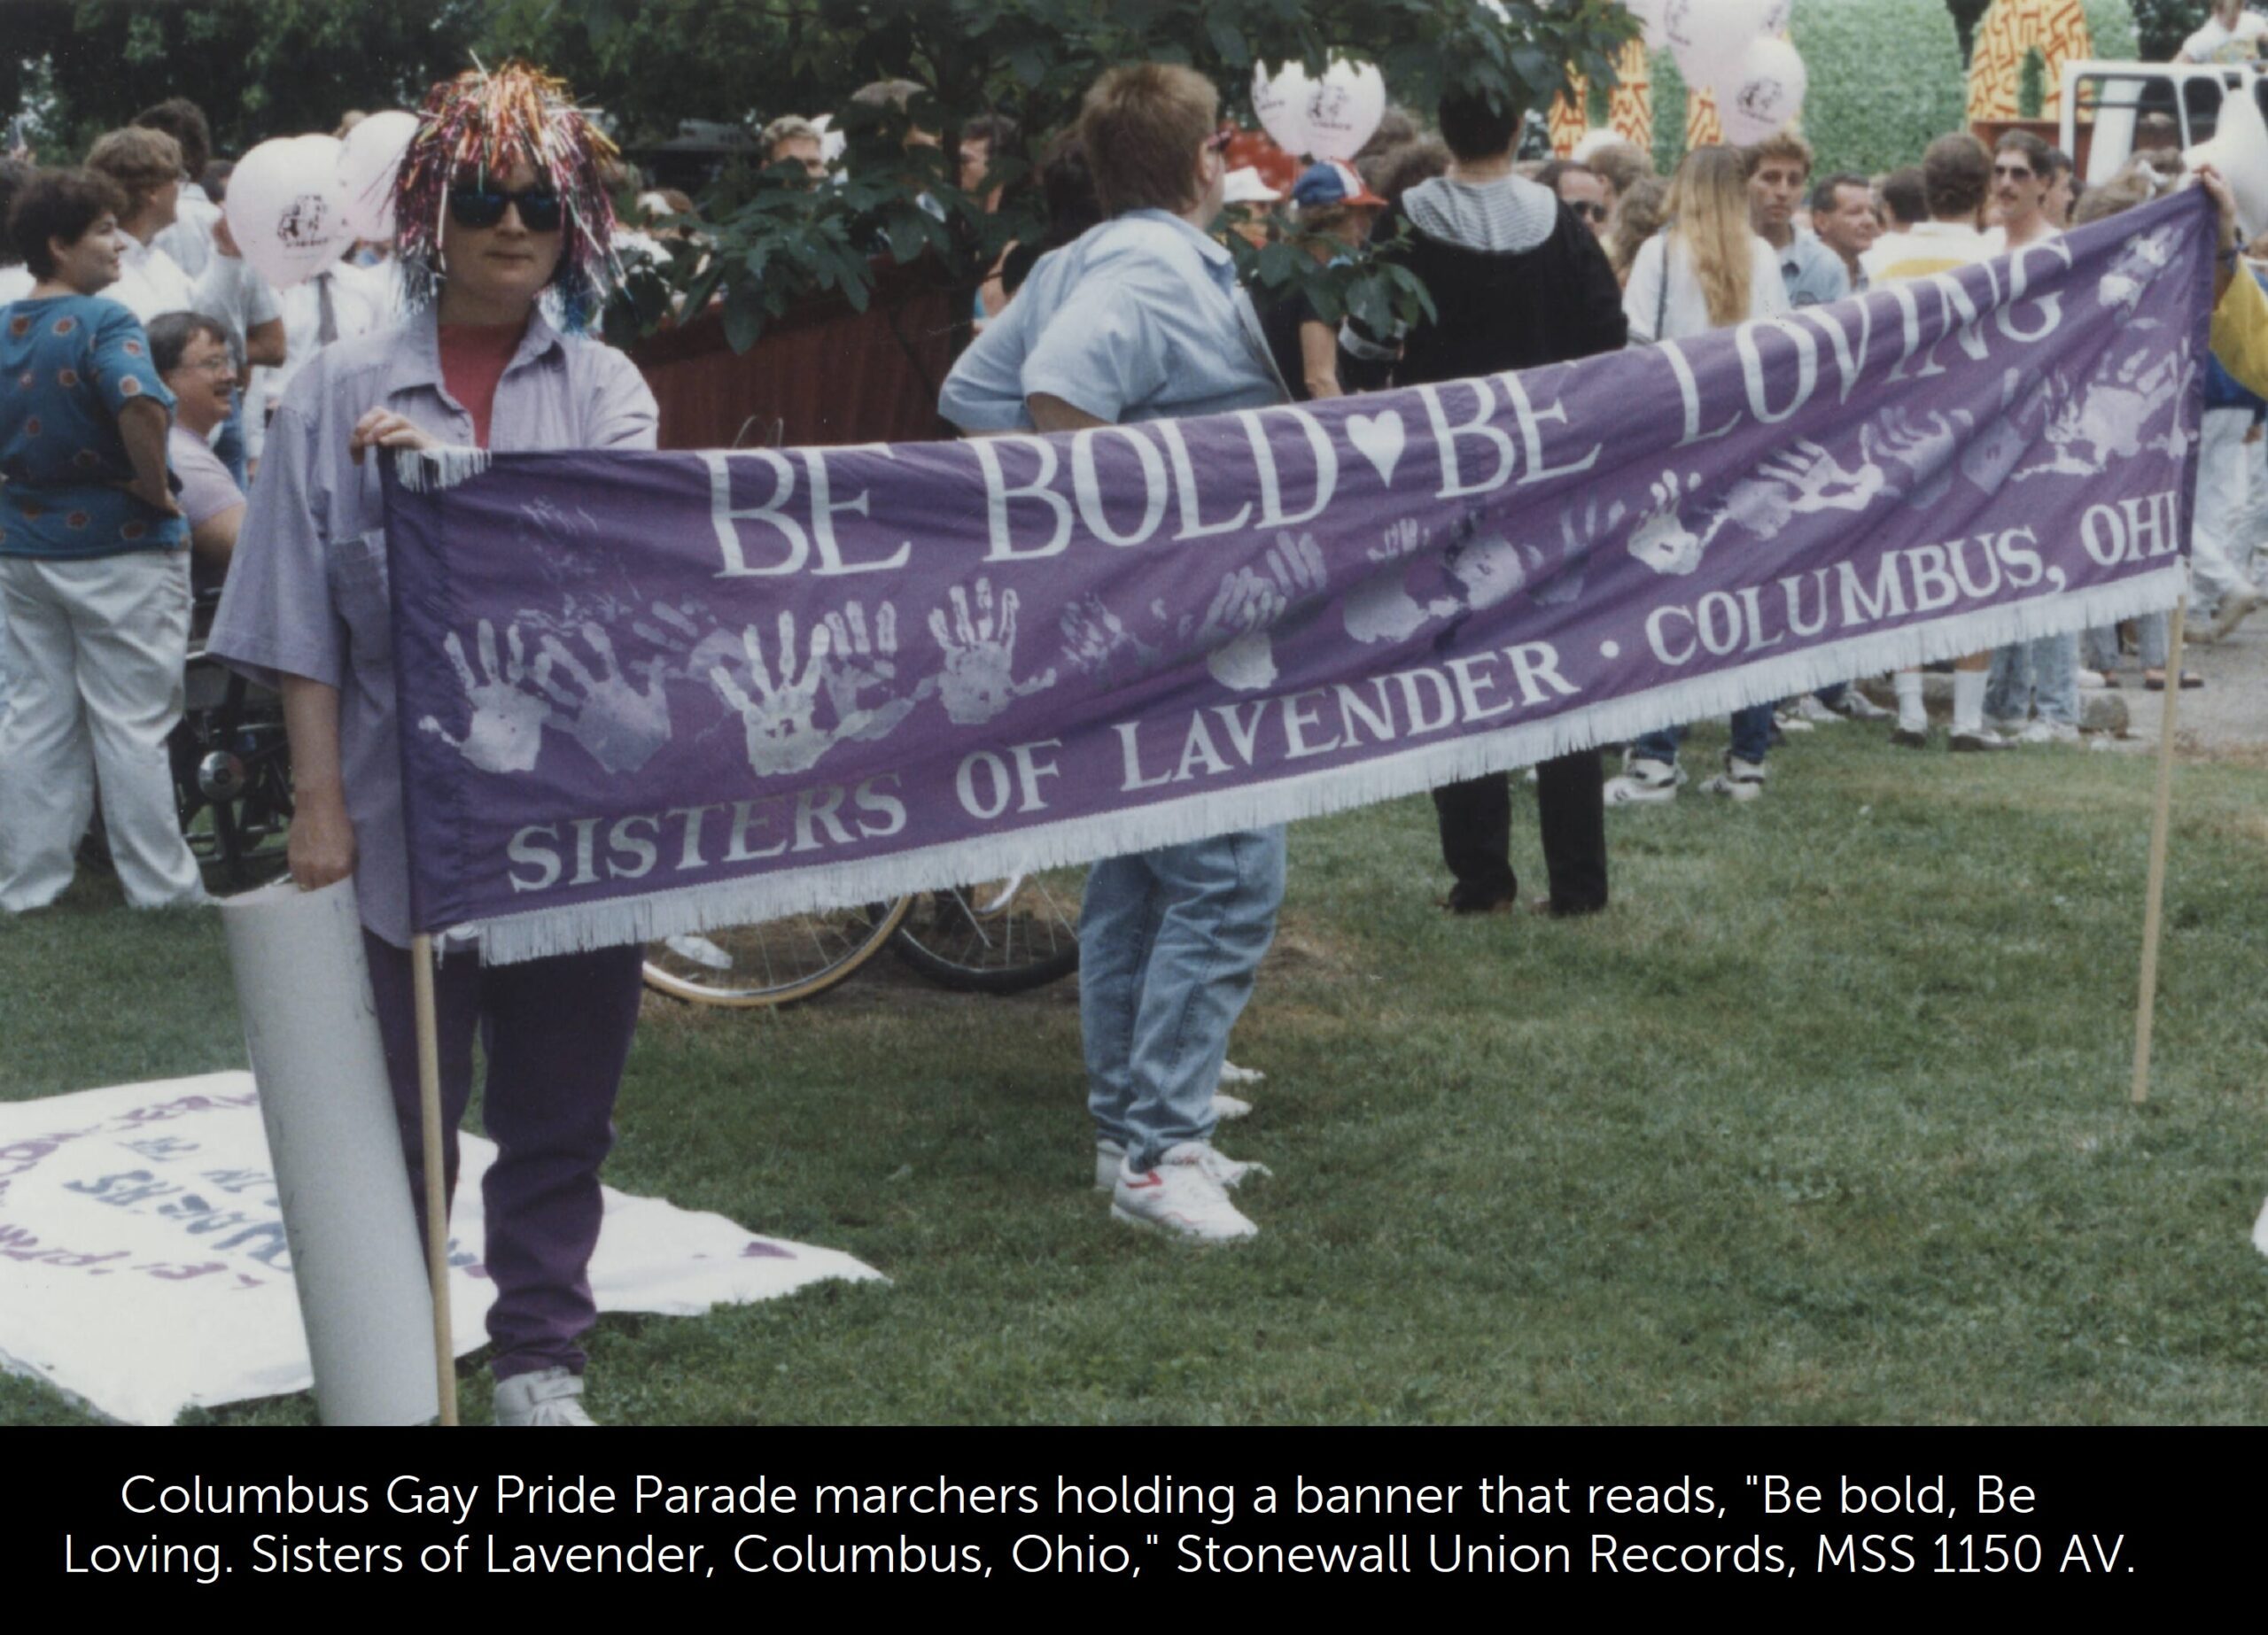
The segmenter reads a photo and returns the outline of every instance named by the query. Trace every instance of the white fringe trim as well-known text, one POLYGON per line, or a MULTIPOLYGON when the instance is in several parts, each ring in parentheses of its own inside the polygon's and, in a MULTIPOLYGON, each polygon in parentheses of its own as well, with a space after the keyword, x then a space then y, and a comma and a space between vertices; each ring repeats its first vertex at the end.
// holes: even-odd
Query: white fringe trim
POLYGON ((832 863, 623 898, 536 910, 477 922, 485 961, 501 964, 625 944, 874 902, 1015 873, 1076 864, 1227 833, 1311 818, 1541 761, 1892 669, 1958 657, 2037 637, 2093 627, 2170 608, 2183 596, 2186 576, 2178 558, 2165 569, 2111 585, 1836 641, 1531 723, 1418 746, 1351 764, 870 859, 832 863))
POLYGON ((397 451, 397 474, 403 488, 414 492, 439 492, 454 487, 489 469, 492 460, 491 452, 478 447, 448 446, 425 449, 404 448, 397 451))

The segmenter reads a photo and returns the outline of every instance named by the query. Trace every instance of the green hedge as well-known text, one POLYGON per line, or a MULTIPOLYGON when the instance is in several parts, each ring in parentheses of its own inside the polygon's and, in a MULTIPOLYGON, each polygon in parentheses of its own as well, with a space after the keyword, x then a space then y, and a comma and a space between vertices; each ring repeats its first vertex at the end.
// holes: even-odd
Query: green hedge
MULTIPOLYGON (((1952 15, 1943 0, 1797 0, 1790 35, 1806 62, 1810 81, 1801 126, 1818 155, 1818 171, 1849 170, 1869 174, 1917 161, 1930 140, 1965 126, 1966 68, 1952 15)), ((1666 174, 1684 150, 1685 85, 1666 50, 1653 58, 1656 161, 1666 174)), ((2088 0, 2091 27, 2097 7, 2124 12, 2127 0, 2088 0)))
MULTIPOLYGON (((2135 12, 2128 0, 2083 0, 2082 8, 2088 24, 2095 58, 2112 60, 2135 60, 2140 56, 2135 12)), ((2195 8, 2201 23, 2207 8, 2195 8)))

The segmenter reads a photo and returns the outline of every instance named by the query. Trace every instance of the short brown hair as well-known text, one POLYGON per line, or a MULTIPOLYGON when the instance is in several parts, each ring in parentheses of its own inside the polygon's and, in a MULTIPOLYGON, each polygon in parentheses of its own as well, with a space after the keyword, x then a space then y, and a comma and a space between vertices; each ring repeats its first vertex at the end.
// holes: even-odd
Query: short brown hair
POLYGON ((2130 163, 2109 182, 2089 187, 2074 209, 2073 226, 2084 226, 2149 202, 2155 196, 2155 172, 2148 167, 2130 163))
POLYGON ((1807 179, 1815 163, 1813 150, 1805 138, 1783 129, 1748 147, 1744 153, 1751 176, 1767 161, 1775 159, 1791 160, 1800 164, 1807 179))
POLYGON ((1087 90, 1077 128, 1105 214, 1112 217, 1142 207, 1179 212, 1192 205, 1197 151, 1217 128, 1219 103, 1216 89, 1203 75, 1184 66, 1141 62, 1108 70, 1087 90))
POLYGON ((2006 131, 1995 144, 1995 153, 2018 152, 2022 154, 2036 176, 2042 181, 2051 181, 2056 173, 2055 161, 2057 151, 2033 132, 2018 128, 2006 131))
POLYGON ((183 169, 191 176, 200 178, 212 159, 212 141, 206 116, 196 103, 185 97, 175 97, 144 110, 134 116, 133 125, 162 131, 173 136, 182 148, 183 169))
POLYGON ((53 275, 56 267, 50 241, 74 245, 106 215, 116 216, 125 203, 117 184, 102 173, 83 169, 39 170, 21 187, 10 211, 6 226, 12 245, 29 272, 42 281, 53 275))
POLYGON ((1922 168, 1926 207, 1934 220, 1950 220, 1973 213, 1983 205, 1991 187, 1991 157, 1981 142, 1971 134, 1955 133, 1937 138, 1925 151, 1922 168))
POLYGON ((1619 140, 1604 143, 1593 150, 1584 161, 1593 172, 1606 181, 1619 198, 1638 182, 1655 174, 1651 158, 1635 143, 1619 140))
POLYGON ((128 197, 128 214, 140 209, 149 196, 183 177, 183 158, 180 145, 172 136, 154 128, 135 126, 110 131, 97 140, 87 158, 87 167, 109 176, 128 197))

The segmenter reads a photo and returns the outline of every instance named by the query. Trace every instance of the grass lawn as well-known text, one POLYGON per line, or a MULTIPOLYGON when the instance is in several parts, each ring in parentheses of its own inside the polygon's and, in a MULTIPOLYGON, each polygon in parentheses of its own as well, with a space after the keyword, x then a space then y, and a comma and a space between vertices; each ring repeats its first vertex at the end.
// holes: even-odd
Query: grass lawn
MULTIPOLYGON (((1010 1001, 946 995, 881 961, 816 1004, 775 1015, 696 1011, 651 997, 623 1099, 610 1183, 861 1256, 893 1279, 683 1319, 606 1317, 594 1338, 590 1406, 603 1422, 2228 1422, 2268 1418, 2268 1264, 2247 1241, 2268 1182, 2268 771, 2199 763, 2179 775, 2153 1104, 2126 1101, 2152 766, 2144 757, 2045 749, 1992 758, 1895 753, 1876 728, 1829 726, 1776 755, 1771 794, 1740 809, 1699 796, 1610 814, 1616 907, 1590 923, 1446 918, 1429 803, 1411 800, 1296 828, 1283 929, 1233 1052, 1269 1077, 1223 1145, 1276 1167, 1244 1196, 1263 1234, 1252 1244, 1196 1252, 1113 1223, 1090 1182, 1073 985, 1010 1001)), ((242 1065, 220 933, 208 918, 128 916, 106 882, 82 882, 58 910, 0 926, 0 1096, 23 1097, 242 1065)), ((39 1384, 0 1378, 0 1423, 82 1417, 39 1384)), ((222 1410, 226 1422, 309 1422, 311 1398, 222 1410)), ((1517 863, 1541 885, 1531 813, 1518 824, 1517 863)), ((467 1417, 486 1417, 485 1372, 465 1367, 467 1417)), ((1700 730, 1687 754, 1705 770, 1723 740, 1700 730)))

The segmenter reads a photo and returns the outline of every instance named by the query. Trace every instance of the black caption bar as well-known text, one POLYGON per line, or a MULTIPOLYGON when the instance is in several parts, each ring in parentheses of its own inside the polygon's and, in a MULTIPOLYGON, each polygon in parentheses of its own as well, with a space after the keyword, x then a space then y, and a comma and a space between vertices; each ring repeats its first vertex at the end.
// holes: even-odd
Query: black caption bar
POLYGON ((699 1597, 798 1579, 855 1581, 862 1593, 1095 1584, 1393 1590, 1515 1579, 1553 1581, 1606 1599, 1674 1585, 1682 1595, 1739 1594, 1750 1607, 1792 1594, 1867 1597, 1893 1585, 1957 1603, 1990 1587, 2039 1595, 2194 1592, 2237 1573, 2251 1531, 2245 1491, 2262 1436, 2253 1431, 1533 1430, 1118 1430, 611 1431, 600 1435, 247 1434, 12 1432, 3 1560, 19 1587, 167 1591, 184 1607, 276 1588, 423 1586, 431 1579, 563 1589, 605 1578, 699 1597))

